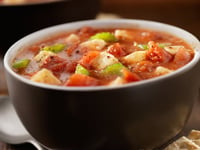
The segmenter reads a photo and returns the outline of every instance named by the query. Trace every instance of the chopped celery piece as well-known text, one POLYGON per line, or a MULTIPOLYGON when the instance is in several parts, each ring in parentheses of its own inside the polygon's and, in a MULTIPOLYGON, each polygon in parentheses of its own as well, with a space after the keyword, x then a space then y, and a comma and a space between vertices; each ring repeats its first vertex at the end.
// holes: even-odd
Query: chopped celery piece
POLYGON ((138 44, 137 46, 142 49, 145 50, 149 49, 148 48, 148 45, 146 44, 138 44))
POLYGON ((50 51, 56 53, 61 52, 65 47, 65 45, 63 44, 54 44, 56 45, 46 46, 43 48, 41 49, 45 51, 50 51))
POLYGON ((165 48, 163 47, 169 46, 172 44, 170 43, 160 43, 157 45, 161 48, 165 48))
POLYGON ((78 64, 75 71, 75 74, 78 74, 89 75, 89 71, 85 68, 79 64, 78 64))
POLYGON ((102 71, 103 75, 120 75, 121 73, 121 69, 125 67, 120 63, 116 63, 108 66, 102 71))
POLYGON ((102 33, 98 33, 90 37, 91 40, 96 39, 101 39, 105 41, 106 42, 116 42, 117 40, 118 39, 114 36, 115 35, 109 32, 100 32, 102 33))
POLYGON ((17 69, 26 68, 28 65, 30 61, 29 59, 22 59, 20 60, 16 60, 12 65, 13 68, 17 69))

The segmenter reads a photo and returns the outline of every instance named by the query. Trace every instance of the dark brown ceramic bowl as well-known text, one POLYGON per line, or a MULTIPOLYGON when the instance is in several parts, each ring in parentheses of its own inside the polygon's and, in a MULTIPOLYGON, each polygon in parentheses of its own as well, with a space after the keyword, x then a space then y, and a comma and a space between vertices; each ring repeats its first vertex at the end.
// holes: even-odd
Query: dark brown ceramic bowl
POLYGON ((0 19, 1 17, 0 26, 0 53, 4 53, 12 44, 24 36, 42 28, 54 25, 73 21, 89 19, 93 19, 99 11, 99 0, 53 0, 48 2, 42 1, 35 3, 20 4, 10 5, 0 5, 0 19))
POLYGON ((10 97, 14 104, 16 110, 24 125, 31 135, 42 145, 52 149, 87 150, 128 150, 151 149, 158 148, 176 136, 184 127, 191 112, 194 101, 198 94, 200 69, 199 65, 200 55, 200 43, 193 35, 179 28, 161 23, 141 20, 125 20, 95 20, 70 23, 49 28, 40 31, 32 34, 22 39, 13 45, 8 51, 5 56, 4 62, 10 97), (68 87, 54 86, 37 83, 24 78, 15 73, 11 67, 11 63, 17 53, 24 47, 31 45, 49 36, 76 29, 84 26, 91 26, 96 28, 107 27, 116 27, 139 28, 151 29, 168 32, 183 39, 194 48, 195 52, 194 59, 182 68, 167 75, 147 80, 115 87, 108 87, 104 86, 98 87, 68 87))

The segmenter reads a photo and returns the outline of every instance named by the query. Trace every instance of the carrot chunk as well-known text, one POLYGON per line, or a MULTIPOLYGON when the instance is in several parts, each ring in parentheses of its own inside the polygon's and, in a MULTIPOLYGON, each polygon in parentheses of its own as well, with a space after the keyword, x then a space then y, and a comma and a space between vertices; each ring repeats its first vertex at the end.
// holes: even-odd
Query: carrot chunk
POLYGON ((92 77, 86 75, 80 74, 73 74, 68 80, 65 85, 68 86, 95 86, 99 85, 99 80, 96 79, 92 77))
POLYGON ((122 73, 122 77, 128 82, 133 82, 141 80, 141 79, 137 74, 132 72, 125 68, 124 67, 121 71, 122 73))

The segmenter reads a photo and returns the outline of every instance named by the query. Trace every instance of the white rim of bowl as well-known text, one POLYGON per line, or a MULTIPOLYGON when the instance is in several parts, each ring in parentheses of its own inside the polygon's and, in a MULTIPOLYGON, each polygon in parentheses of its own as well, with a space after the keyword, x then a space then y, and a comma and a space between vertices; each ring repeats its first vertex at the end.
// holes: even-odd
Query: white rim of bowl
POLYGON ((42 88, 57 90, 70 91, 89 91, 110 90, 115 89, 132 87, 141 86, 162 80, 166 80, 166 79, 175 77, 188 71, 196 65, 200 59, 200 43, 198 39, 194 35, 183 29, 176 26, 171 25, 159 22, 149 20, 131 19, 115 19, 111 20, 89 20, 72 22, 58 25, 42 29, 26 36, 15 43, 9 48, 4 57, 4 65, 6 70, 15 78, 20 81, 30 85, 42 88), (194 58, 189 63, 175 71, 166 75, 161 76, 141 81, 114 86, 108 86, 76 87, 61 86, 45 84, 32 81, 21 76, 16 73, 11 69, 10 65, 16 53, 23 47, 27 47, 29 42, 36 41, 31 44, 38 43, 36 42, 41 41, 49 36, 54 36, 65 31, 70 31, 78 29, 84 26, 91 26, 97 28, 106 27, 111 28, 128 27, 135 27, 143 29, 150 29, 158 31, 163 31, 171 34, 183 39, 190 45, 191 45, 195 52, 194 58))

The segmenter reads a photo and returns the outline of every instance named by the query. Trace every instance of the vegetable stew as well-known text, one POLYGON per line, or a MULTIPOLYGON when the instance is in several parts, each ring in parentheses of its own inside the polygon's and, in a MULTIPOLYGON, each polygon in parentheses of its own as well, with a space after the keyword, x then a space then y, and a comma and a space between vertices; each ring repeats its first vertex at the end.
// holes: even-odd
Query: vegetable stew
POLYGON ((78 30, 61 34, 49 38, 23 49, 15 58, 12 65, 13 70, 19 74, 33 81, 49 84, 64 86, 102 86, 100 85, 115 86, 132 82, 136 82, 156 77, 170 73, 185 65, 193 59, 194 55, 194 50, 183 40, 170 34, 158 31, 139 29, 129 29, 121 28, 107 29, 105 28, 97 29, 90 27, 83 27, 78 30))

